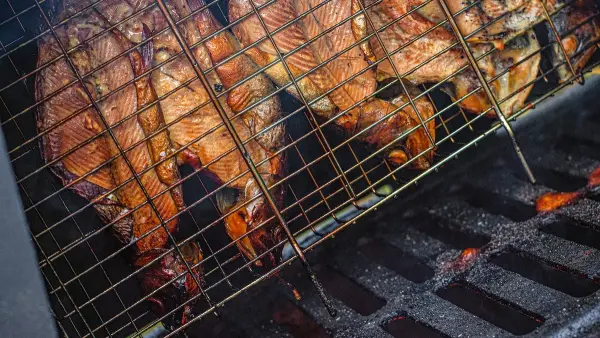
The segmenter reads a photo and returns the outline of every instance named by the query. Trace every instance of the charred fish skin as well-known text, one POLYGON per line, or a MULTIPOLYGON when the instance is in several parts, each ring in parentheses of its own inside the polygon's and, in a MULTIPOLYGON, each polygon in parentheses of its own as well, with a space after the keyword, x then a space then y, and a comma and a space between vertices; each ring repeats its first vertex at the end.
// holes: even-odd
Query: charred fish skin
MULTIPOLYGON (((597 13, 597 8, 595 2, 588 0, 578 0, 574 1, 560 0, 545 1, 541 0, 518 0, 512 1, 482 0, 480 4, 472 7, 458 16, 457 22, 463 36, 470 35, 468 42, 473 43, 493 43, 499 49, 515 38, 524 34, 537 24, 546 19, 545 10, 551 15, 552 19, 560 34, 566 32, 566 27, 576 27, 577 21, 581 22, 597 13)), ((596 35, 598 23, 597 19, 593 19, 583 27, 577 29, 578 33, 571 34, 570 39, 580 39, 576 41, 588 41, 590 37, 583 37, 587 34, 596 35)), ((423 8, 429 8, 429 18, 435 18, 437 23, 444 19, 443 12, 440 6, 436 3, 421 8, 418 12, 423 13, 423 8)), ((446 0, 452 12, 457 12, 463 9, 471 3, 460 0, 446 0)), ((549 38, 555 41, 555 37, 548 24, 545 23, 550 33, 549 38)), ((571 45, 572 41, 563 41, 563 44, 571 45)))
POLYGON ((394 65, 404 78, 416 85, 427 83, 437 83, 446 79, 468 63, 462 50, 458 47, 452 47, 457 42, 453 33, 444 26, 436 27, 436 23, 430 21, 417 12, 411 12, 412 8, 421 5, 420 1, 388 0, 379 1, 373 0, 361 0, 368 9, 368 14, 384 45, 381 45, 376 37, 371 38, 369 45, 378 60, 385 59, 377 66, 378 80, 396 77, 395 71, 387 58, 388 52, 394 65))

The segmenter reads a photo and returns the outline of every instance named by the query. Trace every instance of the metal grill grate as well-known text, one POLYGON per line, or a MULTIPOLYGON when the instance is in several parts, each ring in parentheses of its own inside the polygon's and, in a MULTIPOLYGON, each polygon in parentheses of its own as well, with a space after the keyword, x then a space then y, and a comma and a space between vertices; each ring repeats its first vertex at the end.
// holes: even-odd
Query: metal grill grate
MULTIPOLYGON (((574 81, 583 81, 583 74, 594 69, 598 62, 593 60, 580 70, 576 69, 562 44, 540 39, 540 48, 489 79, 478 63, 497 48, 478 55, 470 50, 467 40, 478 31, 463 37, 455 18, 478 4, 474 3, 452 15, 444 0, 440 2, 447 17, 434 27, 414 37, 407 45, 425 37, 436 28, 449 26, 456 37, 451 45, 411 70, 397 69, 391 57, 407 46, 391 51, 386 49, 378 29, 348 47, 344 52, 373 39, 384 45, 385 57, 370 64, 368 69, 373 69, 386 60, 392 64, 395 78, 380 85, 375 92, 343 111, 339 111, 323 121, 311 106, 344 84, 340 83, 310 102, 305 96, 299 103, 282 88, 230 117, 220 100, 239 85, 223 90, 214 89, 206 77, 237 56, 264 41, 274 42, 275 30, 205 70, 194 62, 195 76, 180 86, 186 86, 198 79, 204 86, 211 100, 182 115, 181 119, 211 104, 218 110, 221 122, 208 131, 226 127, 236 146, 194 169, 183 167, 180 179, 172 186, 183 186, 186 205, 178 214, 154 227, 167 230, 170 248, 152 261, 156 262, 174 251, 185 263, 186 269, 172 278, 171 283, 186 275, 192 276, 200 292, 159 316, 148 310, 147 299, 170 284, 165 284, 149 294, 142 294, 135 280, 152 264, 131 268, 126 252, 134 250, 136 241, 120 246, 109 231, 115 222, 105 223, 96 215, 93 206, 129 182, 137 182, 144 192, 148 205, 159 215, 155 200, 144 188, 140 177, 160 163, 136 173, 124 154, 130 150, 118 146, 113 130, 131 117, 119 122, 93 138, 47 163, 43 161, 39 143, 50 130, 37 131, 35 111, 53 95, 35 102, 35 77, 45 68, 66 59, 77 75, 67 86, 79 83, 85 90, 85 80, 91 72, 78 75, 71 56, 80 46, 69 48, 61 45, 61 53, 43 65, 36 65, 39 40, 50 37, 58 41, 56 29, 109 0, 95 1, 59 20, 54 0, 9 2, 2 0, 0 23, 0 65, 3 76, 0 83, 0 118, 34 242, 37 246, 40 265, 60 328, 68 335, 87 336, 123 336, 140 333, 149 326, 167 321, 188 304, 194 304, 197 316, 175 330, 174 334, 214 312, 222 305, 260 282, 274 275, 297 257, 302 261, 330 312, 334 312, 304 253, 417 182, 484 138, 500 129, 505 129, 529 177, 533 178, 509 123, 574 81), (241 239, 229 240, 220 225, 235 209, 223 215, 218 211, 216 195, 244 175, 252 175, 258 183, 263 196, 274 213, 254 229, 259 229, 270 222, 279 222, 285 233, 285 239, 254 259, 249 259, 236 249, 241 239), (115 139, 119 152, 110 161, 123 156, 134 176, 92 201, 83 200, 68 189, 83 180, 99 168, 64 186, 51 171, 51 166, 99 136, 115 139), (346 138, 325 128, 356 107, 376 96, 382 97, 399 91, 408 97, 408 101, 364 129, 375 129, 402 109, 413 108, 417 113, 419 125, 405 131, 375 151, 367 151, 358 141, 360 132, 346 138), (241 139, 232 123, 271 95, 279 95, 286 114, 273 124, 253 135, 252 140, 278 125, 287 124, 286 145, 256 164, 245 149, 250 140, 241 139), (408 89, 407 76, 452 48, 462 48, 469 62, 439 83, 422 85, 420 94, 414 96, 408 89), (543 61, 536 78, 504 98, 496 98, 491 87, 495 80, 539 53, 545 55, 557 44, 564 55, 561 63, 543 61), (433 144, 397 168, 381 157, 393 145, 421 129, 433 144), (217 184, 206 175, 209 166, 237 150, 243 154, 247 167, 231 180, 217 184), (444 81, 469 70, 475 71, 480 84, 453 102, 440 91, 444 81), (278 182, 268 185, 261 179, 258 168, 272 158, 285 153, 288 171, 278 182), (533 92, 525 105, 507 117, 501 110, 501 105, 531 84, 535 84, 533 92), (430 135, 415 102, 423 98, 430 100, 434 107, 437 137, 430 135), (483 93, 491 104, 478 115, 468 113, 458 104, 476 93, 483 93), (192 266, 187 262, 180 248, 183 243, 199 242, 204 254, 203 261, 192 266), (436 152, 433 164, 426 171, 415 171, 409 167, 434 148, 436 152), (285 260, 268 268, 254 265, 278 249, 283 249, 285 260), (284 187, 289 191, 281 206, 271 194, 276 187, 284 187), (567 67, 572 74, 560 84, 553 78, 560 67, 567 67), (169 233, 167 223, 179 216, 179 232, 169 233), (199 266, 204 270, 204 283, 190 272, 199 266), (306 242, 300 235, 312 231, 319 239, 306 242), (495 113, 500 123, 484 117, 488 113, 495 113)), ((228 23, 226 4, 215 0, 184 18, 174 18, 167 3, 157 0, 81 43, 86 44, 101 37, 142 12, 157 8, 167 21, 167 27, 99 66, 103 69, 124 55, 141 47, 162 32, 172 32, 183 49, 168 60, 183 57, 195 61, 191 49, 230 29, 245 18, 228 23), (187 45, 179 27, 188 19, 204 10, 209 10, 223 22, 223 28, 205 37, 196 45, 187 45)), ((72 114, 77 115, 90 108, 98 109, 101 101, 164 65, 166 61, 98 99, 85 92, 91 103, 72 114)), ((302 93, 297 83, 307 76, 293 77, 286 61, 290 53, 279 52, 279 58, 250 75, 247 80, 282 60, 291 81, 288 85, 302 93)), ((309 40, 308 44, 359 15, 366 13, 367 26, 374 27, 368 12, 377 2, 366 7, 360 2, 360 10, 333 27, 309 40)), ((429 0, 389 23, 388 28, 434 0, 429 0)), ((595 46, 598 41, 594 38, 577 51, 578 55, 595 46)), ((252 3, 253 15, 277 1, 268 1, 259 7, 252 3)), ((174 121, 153 132, 143 142, 178 122, 174 121)), ((597 12, 587 17, 572 30, 596 19, 597 12)), ((550 19, 550 31, 558 38, 560 32, 550 19)), ((557 15, 558 11, 543 14, 546 19, 557 15)), ((497 18, 478 29, 483 30, 501 18, 497 18)), ((154 102, 163 100, 176 91, 172 90, 154 102)), ((197 136, 190 144, 207 136, 207 132, 197 136)), ((140 205, 128 211, 127 216, 144 206, 140 205)), ((175 157, 186 145, 167 157, 175 157)), ((358 77, 365 69, 346 80, 358 77)), ((282 30, 296 21, 281 26, 282 30)), ((144 107, 131 116, 145 111, 144 107)), ((263 27, 266 23, 258 16, 263 27)))

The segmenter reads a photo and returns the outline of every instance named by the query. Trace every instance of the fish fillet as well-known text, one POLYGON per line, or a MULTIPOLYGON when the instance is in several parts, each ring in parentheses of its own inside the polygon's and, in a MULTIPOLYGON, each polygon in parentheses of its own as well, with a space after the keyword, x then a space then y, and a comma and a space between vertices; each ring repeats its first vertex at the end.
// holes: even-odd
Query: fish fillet
MULTIPOLYGON (((178 211, 178 207, 165 185, 160 180, 155 170, 140 174, 153 163, 146 144, 144 131, 133 114, 138 109, 136 88, 133 83, 119 90, 115 90, 133 79, 134 75, 131 63, 127 55, 122 56, 103 67, 99 66, 123 53, 125 49, 117 35, 111 32, 89 41, 81 56, 73 59, 75 65, 80 73, 89 74, 85 81, 90 82, 92 95, 96 98, 107 96, 98 103, 103 118, 110 127, 112 135, 106 138, 108 151, 111 156, 118 156, 111 164, 111 172, 116 185, 124 184, 117 192, 118 201, 128 209, 140 208, 133 212, 133 237, 137 239, 136 246, 139 252, 165 246, 167 241, 167 233, 163 228, 147 233, 160 224, 159 218, 148 203, 142 189, 136 180, 126 182, 133 176, 125 159, 120 155, 122 149, 132 148, 124 154, 147 192, 152 199, 162 220, 171 219, 178 211)), ((104 30, 104 21, 92 12, 89 16, 83 16, 66 24, 65 31, 70 47, 88 39, 94 30, 104 30)), ((174 231, 177 224, 177 218, 167 223, 169 231, 174 231)))
MULTIPOLYGON (((217 109, 200 81, 195 78, 195 70, 184 55, 180 55, 162 65, 152 72, 152 84, 161 100, 160 105, 166 122, 169 126, 170 137, 177 148, 186 147, 185 154, 196 165, 205 165, 213 178, 228 187, 217 195, 218 205, 222 212, 231 212, 225 220, 225 225, 231 237, 235 239, 245 236, 239 243, 240 249, 251 259, 270 248, 280 234, 277 228, 263 227, 246 237, 246 232, 270 217, 271 212, 264 199, 260 197, 248 203, 250 199, 261 194, 251 173, 241 174, 248 169, 242 153, 237 149, 233 139, 225 127, 217 109)), ((222 95, 219 101, 241 140, 246 142, 245 146, 252 161, 257 163, 271 156, 271 152, 283 144, 283 127, 273 128, 262 136, 250 140, 258 131, 278 120, 281 114, 278 98, 272 97, 238 118, 231 117, 275 89, 263 76, 253 81, 249 81, 247 86, 241 85, 227 95, 222 95)), ((232 36, 220 34, 205 43, 197 44, 202 38, 199 28, 212 32, 218 29, 213 18, 197 15, 180 23, 179 29, 187 43, 196 46, 191 50, 202 71, 214 66, 213 59, 220 61, 235 51, 236 46, 232 36)), ((217 93, 235 84, 256 67, 248 63, 249 59, 241 59, 220 66, 208 73, 208 80, 217 93)), ((152 38, 153 64, 157 66, 181 51, 177 38, 170 30, 152 38)), ((267 185, 274 185, 283 174, 283 164, 281 156, 276 156, 256 168, 267 185)), ((191 12, 186 1, 174 1, 170 14, 177 21, 191 12)), ((278 188, 271 193, 279 198, 282 189, 278 188)))
MULTIPOLYGON (((376 78, 359 46, 350 47, 356 42, 357 31, 352 28, 352 20, 345 20, 353 13, 353 4, 351 0, 337 0, 327 3, 317 0, 304 1, 288 0, 278 0, 260 10, 261 17, 267 28, 271 32, 285 25, 283 29, 272 35, 277 48, 270 44, 261 44, 261 50, 270 56, 267 61, 258 53, 247 53, 258 64, 266 64, 277 57, 277 49, 286 56, 286 62, 296 77, 305 74, 315 87, 311 87, 299 85, 301 92, 307 97, 326 94, 337 109, 315 110, 320 117, 329 120, 340 110, 348 110, 332 122, 350 136, 361 132, 359 139, 377 148, 386 147, 407 130, 417 126, 417 122, 391 103, 373 97, 363 101, 376 90, 376 78), (289 24, 298 18, 299 21, 289 24)), ((233 26, 233 30, 244 46, 253 43, 255 35, 264 36, 264 31, 256 15, 252 15, 233 26)), ((407 137, 406 144, 411 157, 416 157, 431 145, 425 136, 423 127, 407 137)), ((252 11, 252 6, 249 0, 231 0, 229 4, 230 21, 234 22, 238 18, 252 11)), ((419 168, 428 168, 429 155, 417 157, 414 165, 419 168)), ((388 157, 397 159, 402 146, 395 144, 387 149, 388 157)), ((267 71, 266 72, 277 84, 281 83, 282 75, 267 71)), ((265 1, 253 1, 256 6, 264 5, 265 1)))
POLYGON ((378 66, 378 76, 380 80, 397 76, 387 57, 388 53, 399 74, 415 84, 445 81, 450 76, 467 63, 467 59, 459 47, 451 47, 456 41, 452 33, 443 27, 433 28, 435 24, 415 12, 407 14, 414 4, 410 1, 398 0, 384 0, 380 2, 373 0, 365 0, 364 4, 368 7, 367 13, 384 44, 381 45, 376 37, 370 38, 370 46, 378 60, 385 59, 378 66), (392 25, 388 25, 400 18, 402 18, 392 25), (386 25, 390 26, 381 31, 386 25))

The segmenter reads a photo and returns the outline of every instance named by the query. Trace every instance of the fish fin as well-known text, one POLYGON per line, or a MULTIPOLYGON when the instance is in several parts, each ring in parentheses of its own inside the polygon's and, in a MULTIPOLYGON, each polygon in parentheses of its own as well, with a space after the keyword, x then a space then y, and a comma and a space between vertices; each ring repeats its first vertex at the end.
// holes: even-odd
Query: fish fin
POLYGON ((451 82, 452 80, 449 82, 451 83, 443 83, 440 88, 440 90, 449 96, 453 102, 456 101, 455 92, 455 84, 451 82))
POLYGON ((238 203, 239 196, 239 192, 237 190, 228 188, 224 188, 216 193, 216 200, 218 209, 222 213, 227 213, 232 207, 238 203))
MULTIPOLYGON (((151 64, 154 56, 154 47, 153 40, 151 39, 141 47, 142 53, 142 62, 144 71, 151 68, 151 64)), ((142 35, 142 40, 145 40, 151 36, 151 31, 149 27, 143 22, 142 35)))

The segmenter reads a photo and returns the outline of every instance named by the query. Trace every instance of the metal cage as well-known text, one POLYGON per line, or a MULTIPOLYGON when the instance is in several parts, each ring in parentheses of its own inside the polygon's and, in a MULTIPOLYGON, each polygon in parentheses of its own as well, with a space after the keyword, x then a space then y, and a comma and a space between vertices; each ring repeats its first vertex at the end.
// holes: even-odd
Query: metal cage
MULTIPOLYGON (((273 219, 283 227, 286 239, 277 245, 284 252, 282 261, 270 269, 254 267, 257 259, 249 260, 236 249, 236 241, 228 239, 221 224, 225 215, 219 214, 214 195, 234 180, 217 184, 203 175, 210 163, 203 163, 199 169, 184 168, 178 185, 184 185, 186 206, 179 213, 180 231, 169 235, 171 250, 182 256, 179 245, 191 241, 198 241, 205 255, 200 264, 204 271, 204 283, 195 279, 201 292, 159 317, 150 311, 145 301, 153 295, 139 292, 134 278, 147 267, 132 268, 122 253, 135 244, 120 245, 111 237, 110 226, 99 219, 92 207, 96 201, 86 201, 74 194, 55 177, 41 157, 39 143, 43 133, 36 130, 35 112, 42 102, 36 102, 33 97, 35 77, 46 66, 64 58, 69 59, 71 51, 62 47, 62 54, 44 65, 36 66, 38 40, 47 35, 56 37, 56 28, 87 10, 91 10, 104 0, 96 0, 81 11, 55 23, 49 0, 8 1, 1 0, 0 37, 2 78, 0 82, 1 122, 24 207, 56 320, 64 336, 116 336, 139 335, 149 327, 166 320, 186 304, 194 302, 197 315, 188 322, 175 328, 169 335, 173 335, 214 312, 222 305, 258 283, 272 276, 296 259, 301 260, 331 314, 335 313, 304 254, 371 211, 417 184, 420 180, 494 132, 504 129, 531 180, 534 181, 509 122, 518 118, 569 84, 583 81, 583 74, 593 70, 599 61, 591 60, 582 71, 577 72, 559 39, 560 34, 550 18, 556 14, 545 11, 543 18, 557 39, 542 42, 539 50, 532 54, 543 53, 557 44, 564 55, 562 63, 542 62, 537 76, 531 84, 536 84, 526 105, 507 118, 499 106, 510 97, 496 99, 489 84, 502 74, 488 80, 477 63, 486 55, 473 55, 466 37, 461 34, 455 17, 481 2, 475 1, 453 15, 444 0, 439 2, 447 18, 435 27, 449 26, 456 38, 451 48, 462 47, 469 62, 452 76, 469 69, 474 70, 481 85, 464 96, 451 100, 440 92, 441 83, 421 85, 422 93, 412 98, 406 89, 406 75, 414 70, 395 70, 396 78, 380 86, 370 97, 401 88, 410 98, 400 110, 422 97, 430 100, 434 107, 437 137, 429 150, 436 149, 435 161, 428 170, 420 171, 410 169, 410 162, 395 168, 379 155, 390 145, 371 152, 355 141, 357 135, 345 137, 325 127, 348 111, 340 111, 328 120, 318 119, 306 98, 298 102, 279 87, 273 95, 280 95, 285 114, 276 124, 288 124, 286 144, 276 153, 285 153, 288 169, 285 177, 275 184, 288 188, 283 207, 277 206, 269 191, 275 187, 263 182, 250 156, 244 156, 248 167, 241 175, 251 174, 260 184, 260 189, 274 213, 273 219), (459 103, 468 96, 483 91, 491 104, 482 114, 477 115, 464 111, 459 103), (551 78, 560 66, 569 67, 570 78, 560 84, 551 78), (498 122, 484 116, 494 112, 498 122)), ((250 44, 208 70, 195 66, 194 80, 202 81, 221 117, 236 146, 225 153, 239 151, 246 155, 245 145, 248 141, 240 138, 230 121, 244 114, 228 117, 219 100, 230 90, 218 92, 209 85, 206 74, 254 46, 250 44)), ((186 19, 176 20, 171 17, 164 0, 157 1, 128 17, 124 21, 152 7, 159 8, 182 47, 182 54, 194 62, 194 57, 177 27, 186 19)), ((223 29, 203 39, 202 43, 237 24, 228 21, 222 0, 214 0, 191 15, 207 9, 223 21, 223 29)), ((378 29, 351 47, 374 38, 381 41, 378 29)), ((368 66, 374 68, 397 52, 385 50, 386 57, 368 66)), ((368 10, 361 4, 361 9, 338 25, 366 12, 369 25, 368 10)), ((254 14, 276 1, 272 0, 261 6, 252 5, 254 14)), ((89 74, 77 74, 77 81, 85 87, 83 80, 89 74)), ((434 1, 430 0, 410 10, 407 15, 434 1)), ((394 141, 404 140, 413 130, 408 130, 394 141)), ((420 119, 418 128, 426 129, 426 120, 420 119)), ((273 42, 274 32, 268 32, 265 38, 273 42)), ((367 128, 374 128, 385 120, 386 116, 367 128)), ((595 19, 599 13, 591 13, 586 22, 595 19)), ((409 44, 428 34, 430 30, 414 38, 409 44)), ((593 40, 585 48, 594 48, 598 41, 593 40)), ((285 61, 287 55, 280 53, 278 62, 285 61)), ((297 86, 298 79, 293 79, 288 86, 297 86)), ((154 208, 152 200, 146 192, 147 202, 154 208)), ((173 281, 190 272, 189 267, 173 281)), ((124 158, 127 149, 118 149, 124 158)), ((98 107, 93 100, 88 107, 98 107)), ((134 180, 140 181, 139 175, 134 173, 134 180)), ((480 28, 493 24, 496 18, 480 28)), ((323 32, 308 43, 327 33, 323 32)))

